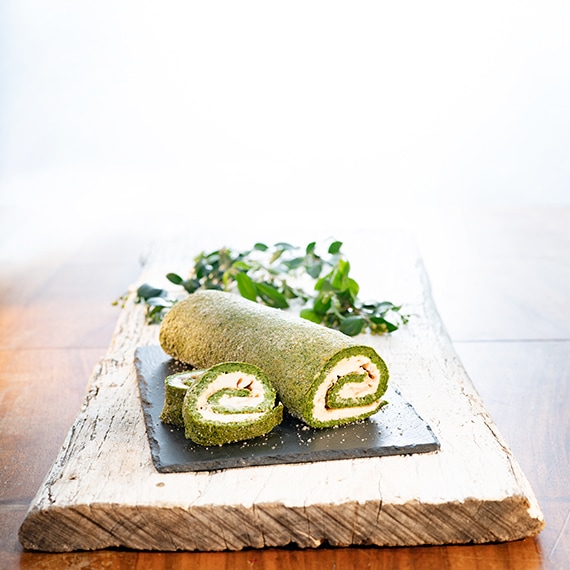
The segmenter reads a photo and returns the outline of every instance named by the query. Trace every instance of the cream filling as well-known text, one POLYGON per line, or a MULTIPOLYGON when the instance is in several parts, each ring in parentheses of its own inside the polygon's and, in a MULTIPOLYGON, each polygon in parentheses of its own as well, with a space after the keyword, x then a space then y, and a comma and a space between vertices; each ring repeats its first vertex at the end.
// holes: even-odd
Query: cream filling
POLYGON ((199 394, 196 404, 197 409, 205 420, 223 423, 250 421, 255 420, 263 416, 262 412, 220 413, 214 410, 208 401, 211 396, 223 389, 246 389, 250 392, 250 396, 233 396, 225 394, 219 399, 218 404, 229 410, 237 410, 258 405, 264 401, 264 386, 255 376, 238 372, 228 372, 221 374, 199 394))
POLYGON ((177 374, 168 380, 168 383, 171 387, 176 388, 187 389, 191 384, 199 379, 203 375, 204 371, 200 370, 201 371, 192 371, 181 374, 177 374))
POLYGON ((327 408, 326 403, 327 393, 337 380, 348 374, 367 374, 368 378, 360 382, 350 382, 343 385, 339 392, 339 396, 344 399, 363 397, 376 392, 380 379, 380 373, 375 364, 367 357, 360 355, 346 357, 340 361, 332 368, 318 388, 313 398, 313 415, 316 419, 321 421, 338 420, 359 415, 373 411, 377 408, 377 402, 361 406, 342 408, 327 408))

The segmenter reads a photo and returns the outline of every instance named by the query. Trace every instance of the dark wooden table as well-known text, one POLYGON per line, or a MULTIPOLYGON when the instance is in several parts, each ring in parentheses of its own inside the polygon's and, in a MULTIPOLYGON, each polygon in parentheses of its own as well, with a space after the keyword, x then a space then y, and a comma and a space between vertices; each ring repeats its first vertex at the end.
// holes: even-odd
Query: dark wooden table
MULTIPOLYGON (((50 235, 36 236, 37 247, 21 238, 32 227, 0 232, 0 473, 0 568, 231 568, 303 569, 348 568, 436 568, 525 569, 570 567, 570 463, 569 459, 570 303, 570 208, 528 208, 485 211, 421 211, 407 218, 408 229, 414 232, 432 282, 434 298, 458 353, 495 422, 505 436, 538 497, 548 525, 538 538, 497 545, 397 548, 320 548, 316 550, 278 549, 224 553, 149 553, 117 550, 61 554, 27 553, 18 544, 17 533, 28 507, 56 455, 80 407, 91 372, 111 340, 119 309, 112 304, 140 274, 139 258, 150 237, 142 230, 106 231, 103 236, 86 235, 49 248, 50 235)), ((340 229, 334 234, 342 240, 340 229)))

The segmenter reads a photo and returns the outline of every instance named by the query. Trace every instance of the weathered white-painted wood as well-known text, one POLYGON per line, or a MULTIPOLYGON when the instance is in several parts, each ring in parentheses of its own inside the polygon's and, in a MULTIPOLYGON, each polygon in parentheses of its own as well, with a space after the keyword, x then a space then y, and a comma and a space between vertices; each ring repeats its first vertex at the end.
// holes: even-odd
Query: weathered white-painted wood
MULTIPOLYGON (((162 474, 153 469, 138 392, 133 353, 138 345, 156 344, 158 328, 145 325, 143 308, 130 300, 121 313, 112 344, 93 374, 86 399, 61 451, 34 500, 20 530, 20 540, 25 548, 50 551, 63 551, 121 546, 137 549, 178 550, 231 550, 296 544, 301 547, 315 547, 325 542, 334 545, 408 545, 506 541, 536 535, 545 525, 539 506, 524 474, 490 418, 457 357, 432 302, 428 282, 416 249, 405 240, 391 240, 389 244, 375 243, 368 259, 361 254, 352 267, 369 268, 357 278, 370 295, 404 303, 407 310, 415 315, 409 325, 391 336, 363 338, 375 346, 391 368, 391 380, 433 429, 441 444, 441 450, 433 453, 300 464, 251 467, 223 471, 162 474)), ((198 249, 180 242, 158 248, 149 258, 140 280, 162 285, 165 272, 187 268, 198 249)))

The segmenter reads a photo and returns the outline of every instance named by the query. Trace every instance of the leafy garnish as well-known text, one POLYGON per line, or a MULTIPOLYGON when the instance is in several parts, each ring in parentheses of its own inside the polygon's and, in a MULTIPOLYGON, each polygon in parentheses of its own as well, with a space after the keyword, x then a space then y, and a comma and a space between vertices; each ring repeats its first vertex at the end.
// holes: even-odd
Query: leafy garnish
MULTIPOLYGON (((225 247, 208 253, 202 252, 194 260, 194 265, 186 278, 174 273, 167 273, 166 278, 173 284, 182 287, 185 293, 191 294, 200 289, 215 289, 236 292, 247 299, 280 309, 289 309, 294 301, 299 307, 300 316, 311 321, 340 331, 349 336, 355 336, 363 332, 374 334, 392 333, 408 321, 410 316, 402 313, 401 307, 387 301, 371 301, 363 302, 358 298, 360 286, 350 275, 350 264, 341 251, 342 241, 332 241, 325 254, 318 254, 316 242, 311 242, 303 249, 282 241, 271 246, 257 242, 250 250, 236 251, 225 247)), ((178 301, 165 290, 144 283, 137 289, 137 301, 146 303, 148 323, 160 323, 167 311, 178 301)))

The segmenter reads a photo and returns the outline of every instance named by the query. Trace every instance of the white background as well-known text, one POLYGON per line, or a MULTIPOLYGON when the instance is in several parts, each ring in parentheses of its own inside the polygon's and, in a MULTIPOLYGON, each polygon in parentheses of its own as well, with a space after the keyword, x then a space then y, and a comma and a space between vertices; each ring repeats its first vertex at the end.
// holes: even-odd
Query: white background
POLYGON ((286 222, 309 225, 325 218, 342 225, 377 225, 388 210, 404 217, 411 206, 507 206, 570 203, 570 2, 320 2, 302 1, 160 2, 4 0, 0 5, 0 240, 25 227, 28 240, 50 231, 71 239, 77 233, 118 225, 189 224, 286 222))

